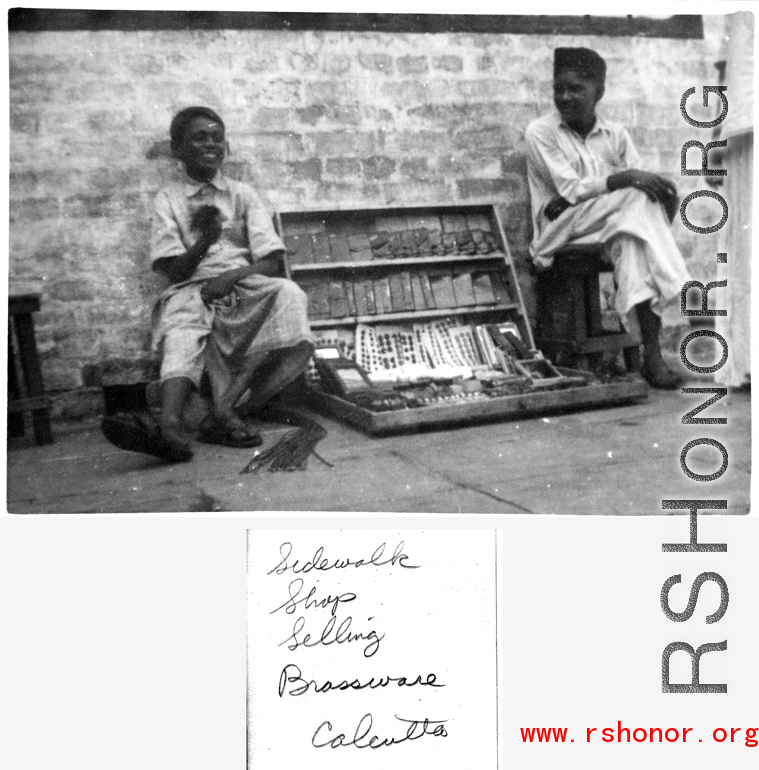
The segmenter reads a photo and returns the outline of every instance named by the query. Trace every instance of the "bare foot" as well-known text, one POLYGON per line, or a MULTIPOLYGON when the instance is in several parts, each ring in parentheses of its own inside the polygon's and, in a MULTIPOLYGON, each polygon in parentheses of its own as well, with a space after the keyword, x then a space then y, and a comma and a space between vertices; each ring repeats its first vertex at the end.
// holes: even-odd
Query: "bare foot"
POLYGON ((661 356, 645 356, 643 365, 641 369, 641 375, 653 388, 669 390, 675 389, 681 384, 682 380, 679 376, 668 368, 661 356))
POLYGON ((187 435, 181 422, 162 418, 159 421, 162 437, 172 445, 181 451, 191 452, 190 446, 187 440, 187 435))
POLYGON ((216 409, 212 414, 206 417, 202 422, 199 429, 200 440, 209 443, 222 443, 226 445, 246 447, 260 445, 262 440, 258 431, 257 431, 235 414, 221 414, 216 409))

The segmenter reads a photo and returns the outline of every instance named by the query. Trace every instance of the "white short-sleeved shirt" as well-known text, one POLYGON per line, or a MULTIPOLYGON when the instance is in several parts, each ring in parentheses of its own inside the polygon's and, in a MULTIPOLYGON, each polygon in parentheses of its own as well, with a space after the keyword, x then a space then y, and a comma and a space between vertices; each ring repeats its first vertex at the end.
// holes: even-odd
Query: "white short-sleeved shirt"
POLYGON ((608 175, 630 168, 641 168, 640 158, 629 134, 623 126, 598 116, 594 127, 585 139, 566 125, 557 111, 531 122, 526 130, 528 172, 534 233, 536 241, 547 222, 541 215, 544 207, 556 196, 560 196, 573 205, 609 192, 607 186, 608 175))
POLYGON ((251 264, 273 252, 286 248, 275 231, 269 214, 255 190, 247 184, 226 178, 219 171, 209 183, 198 182, 185 174, 183 180, 170 184, 159 192, 155 200, 155 213, 153 218, 150 257, 152 265, 160 258, 179 256, 198 240, 199 233, 191 229, 190 224, 194 212, 203 205, 214 205, 220 210, 222 219, 222 232, 219 240, 210 247, 191 277, 196 280, 213 277, 227 270, 251 264))

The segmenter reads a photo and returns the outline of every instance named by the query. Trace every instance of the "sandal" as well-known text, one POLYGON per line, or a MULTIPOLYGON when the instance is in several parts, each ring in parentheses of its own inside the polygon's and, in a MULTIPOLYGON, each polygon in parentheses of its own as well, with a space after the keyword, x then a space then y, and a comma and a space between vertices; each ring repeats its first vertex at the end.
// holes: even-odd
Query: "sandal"
POLYGON ((168 462, 184 462, 192 459, 193 453, 188 444, 169 438, 164 435, 158 422, 153 416, 147 413, 130 412, 118 414, 104 417, 101 423, 102 432, 108 441, 121 449, 152 455, 168 462))
POLYGON ((228 425, 221 425, 217 423, 201 424, 198 439, 201 443, 214 444, 231 448, 248 448, 260 446, 264 440, 259 433, 250 429, 246 426, 240 427, 235 427, 228 425))

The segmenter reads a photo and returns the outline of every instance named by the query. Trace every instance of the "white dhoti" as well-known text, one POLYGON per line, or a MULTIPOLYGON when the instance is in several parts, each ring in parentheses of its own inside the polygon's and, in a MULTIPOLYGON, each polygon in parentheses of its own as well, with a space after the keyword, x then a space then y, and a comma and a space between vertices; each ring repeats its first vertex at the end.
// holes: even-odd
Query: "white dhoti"
POLYGON ((294 346, 313 339, 308 323, 306 294, 293 281, 253 274, 239 279, 232 294, 210 303, 204 303, 200 296, 201 281, 192 281, 169 288, 161 297, 154 308, 153 347, 161 356, 161 380, 185 376, 199 387, 203 371, 207 372, 215 401, 221 398, 235 376, 245 370, 254 368, 270 352, 294 346))
POLYGON ((685 264, 674 239, 670 224, 660 203, 651 201, 645 193, 633 188, 626 188, 596 197, 571 207, 552 222, 545 222, 539 236, 532 242, 531 251, 535 265, 540 268, 552 267, 555 252, 568 245, 603 245, 605 257, 613 264, 617 289, 615 307, 628 331, 637 330, 637 317, 633 311, 636 305, 650 300, 651 309, 661 316, 664 305, 679 297, 683 284, 690 279, 685 264))

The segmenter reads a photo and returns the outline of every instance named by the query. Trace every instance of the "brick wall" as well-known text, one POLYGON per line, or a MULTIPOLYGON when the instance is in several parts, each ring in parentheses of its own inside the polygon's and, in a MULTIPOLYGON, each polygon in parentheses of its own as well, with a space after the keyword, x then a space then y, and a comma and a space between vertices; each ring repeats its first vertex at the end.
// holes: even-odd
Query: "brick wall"
MULTIPOLYGON (((174 174, 175 164, 168 155, 167 127, 175 110, 196 102, 218 109, 225 119, 232 150, 227 164, 228 174, 255 183, 272 209, 394 204, 498 202, 529 302, 533 296, 524 261, 531 234, 524 153, 524 129, 529 121, 551 109, 551 50, 558 45, 589 45, 604 53, 610 66, 604 114, 627 123, 652 168, 676 177, 684 193, 703 186, 697 179, 679 179, 679 150, 686 138, 706 139, 679 117, 679 97, 688 87, 714 83, 723 18, 705 17, 705 40, 474 34, 408 34, 266 31, 17 32, 10 35, 10 291, 40 291, 43 297, 37 324, 47 388, 54 392, 142 377, 149 372, 150 305, 157 288, 146 261, 153 194, 174 174)), ((677 223, 676 235, 696 277, 713 275, 714 239, 694 235, 677 223)), ((696 222, 698 207, 692 204, 688 212, 696 222)))

